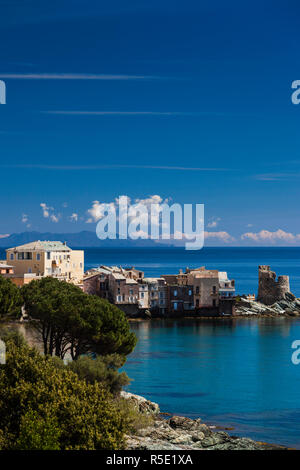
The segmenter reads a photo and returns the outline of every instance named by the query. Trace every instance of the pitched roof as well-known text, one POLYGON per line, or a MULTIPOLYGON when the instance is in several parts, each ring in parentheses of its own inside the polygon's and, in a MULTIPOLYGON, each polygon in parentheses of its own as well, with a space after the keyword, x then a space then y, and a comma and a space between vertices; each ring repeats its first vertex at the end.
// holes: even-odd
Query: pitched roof
POLYGON ((136 280, 128 278, 127 277, 125 283, 128 284, 138 284, 136 280))
POLYGON ((37 250, 42 251, 71 251, 71 250, 67 245, 60 241, 42 241, 38 240, 38 241, 31 242, 26 244, 7 249, 6 251, 10 250, 19 251, 33 251, 37 250))
POLYGON ((113 272, 112 274, 111 272, 111 275, 114 279, 119 280, 124 280, 126 279, 125 276, 124 276, 121 274, 113 272))

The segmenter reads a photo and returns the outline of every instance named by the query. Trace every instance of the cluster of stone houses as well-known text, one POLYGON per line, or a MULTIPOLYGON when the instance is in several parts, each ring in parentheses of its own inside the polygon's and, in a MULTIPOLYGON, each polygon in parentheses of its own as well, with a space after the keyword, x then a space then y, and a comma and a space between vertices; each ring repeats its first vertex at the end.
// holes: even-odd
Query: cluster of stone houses
POLYGON ((185 272, 181 271, 177 274, 169 274, 159 277, 145 278, 143 272, 134 268, 125 268, 114 266, 103 266, 86 272, 83 281, 83 288, 85 292, 102 297, 117 305, 128 314, 136 314, 142 311, 148 311, 159 316, 170 315, 174 316, 234 314, 234 307, 235 285, 234 280, 229 280, 226 272, 220 272, 216 270, 208 270, 204 267, 193 269, 186 268, 185 272))
POLYGON ((0 262, 0 274, 11 279, 16 285, 21 286, 35 279, 50 276, 75 284, 82 288, 86 293, 99 296, 118 306, 129 315, 144 313, 160 316, 178 316, 234 314, 235 294, 235 285, 234 280, 229 280, 226 272, 221 272, 217 270, 209 270, 204 267, 193 269, 186 268, 184 273, 181 269, 178 274, 168 274, 157 277, 144 277, 144 272, 133 267, 125 268, 114 266, 102 266, 84 273, 84 250, 71 250, 66 244, 59 241, 37 241, 6 249, 6 260, 0 262))

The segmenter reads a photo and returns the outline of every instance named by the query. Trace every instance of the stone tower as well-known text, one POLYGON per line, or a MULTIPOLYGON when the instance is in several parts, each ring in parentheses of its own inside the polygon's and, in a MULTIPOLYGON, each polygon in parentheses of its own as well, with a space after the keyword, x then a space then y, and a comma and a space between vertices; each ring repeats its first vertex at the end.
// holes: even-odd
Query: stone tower
POLYGON ((277 301, 284 299, 286 293, 290 292, 289 277, 285 275, 279 276, 276 281, 276 273, 270 270, 270 266, 263 265, 259 267, 259 278, 258 293, 257 300, 267 305, 271 305, 277 301))

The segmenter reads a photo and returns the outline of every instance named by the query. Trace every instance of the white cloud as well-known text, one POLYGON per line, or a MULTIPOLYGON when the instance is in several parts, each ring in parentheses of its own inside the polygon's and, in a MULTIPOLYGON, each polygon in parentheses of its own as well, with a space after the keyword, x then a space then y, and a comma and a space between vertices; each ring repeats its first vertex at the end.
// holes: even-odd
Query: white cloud
POLYGON ((208 228, 213 228, 217 227, 217 226, 221 220, 221 218, 214 218, 210 219, 210 220, 207 225, 208 228))
POLYGON ((28 215, 26 214, 22 214, 22 220, 21 218, 22 223, 27 223, 29 219, 28 220, 28 215))
POLYGON ((187 116, 194 115, 194 113, 189 113, 177 111, 83 111, 77 110, 79 111, 61 110, 55 110, 51 111, 44 111, 41 113, 50 115, 83 116, 187 116))
POLYGON ((235 239, 235 238, 231 236, 228 232, 224 231, 212 232, 205 231, 204 234, 205 239, 211 239, 209 238, 217 239, 224 242, 224 243, 228 243, 234 241, 235 239))
POLYGON ((55 213, 54 215, 54 208, 49 206, 48 207, 46 203, 40 203, 40 207, 42 208, 43 217, 45 218, 49 218, 52 222, 56 223, 59 221, 60 215, 61 214, 56 215, 55 213))
POLYGON ((77 222, 78 220, 78 214, 76 213, 71 213, 73 214, 69 217, 70 221, 77 222))
POLYGON ((18 79, 41 80, 104 80, 127 80, 158 79, 162 79, 165 77, 152 76, 138 75, 104 74, 95 74, 73 73, 0 73, 0 79, 18 79))
POLYGON ((47 203, 40 203, 40 207, 42 208, 43 216, 43 217, 48 218, 49 216, 49 210, 52 209, 45 204, 47 203))
MULTIPOLYGON (((127 196, 119 196, 127 199, 127 204, 128 208, 134 204, 140 204, 146 206, 149 212, 151 204, 155 204, 159 206, 154 206, 154 209, 157 209, 157 213, 159 211, 159 207, 161 203, 166 203, 170 200, 168 198, 164 199, 158 195, 152 195, 143 199, 137 198, 133 201, 127 196)), ((85 223, 89 223, 98 222, 105 215, 104 204, 106 203, 101 203, 96 200, 92 202, 92 206, 87 212, 89 216, 85 223)), ((119 202, 119 198, 116 198, 114 202, 113 201, 107 204, 116 210, 119 202)), ((128 221, 134 221, 134 217, 128 217, 128 221)), ((140 215, 138 219, 142 221, 142 216, 140 215)), ((147 219, 148 221, 148 214, 147 219)))
MULTIPOLYGON (((93 200, 92 207, 86 212, 89 214, 89 218, 86 221, 86 223, 90 223, 97 222, 102 218, 104 217, 105 213, 105 209, 104 204, 99 202, 100 201, 95 200, 94 202, 93 200)), ((115 208, 115 204, 116 203, 112 202, 111 203, 107 204, 113 208, 115 208)))
POLYGON ((262 230, 256 233, 254 232, 248 232, 241 235, 241 240, 250 240, 256 242, 260 242, 269 243, 273 244, 277 242, 285 242, 292 243, 300 239, 300 234, 296 235, 289 232, 286 232, 280 229, 274 232, 266 230, 262 230))
POLYGON ((31 169, 32 168, 45 170, 78 171, 90 171, 99 170, 122 169, 160 170, 175 171, 186 171, 213 172, 225 172, 229 171, 228 168, 206 167, 173 166, 151 165, 136 165, 126 164, 104 165, 63 165, 41 164, 5 164, 0 166, 2 168, 27 168, 31 169))

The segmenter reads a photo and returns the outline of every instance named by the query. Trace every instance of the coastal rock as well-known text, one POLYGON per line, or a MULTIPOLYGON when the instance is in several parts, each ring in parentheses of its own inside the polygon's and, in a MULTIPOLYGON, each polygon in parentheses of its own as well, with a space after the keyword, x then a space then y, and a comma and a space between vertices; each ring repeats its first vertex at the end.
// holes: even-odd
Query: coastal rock
POLYGON ((150 425, 144 428, 136 430, 135 435, 126 435, 126 446, 127 450, 195 450, 279 450, 286 449, 280 446, 257 442, 247 438, 242 438, 235 436, 230 436, 227 432, 221 431, 214 431, 199 418, 194 420, 183 416, 173 416, 169 419, 165 419, 161 416, 158 404, 152 402, 141 396, 122 391, 120 395, 124 398, 132 401, 137 406, 141 413, 151 414, 154 418, 150 425))
POLYGON ((153 402, 152 402, 141 396, 130 393, 129 392, 121 391, 120 396, 121 394, 121 397, 131 401, 138 409, 141 413, 146 414, 159 414, 160 410, 159 405, 153 402))
POLYGON ((300 316, 300 300, 296 298, 293 294, 287 293, 284 299, 278 301, 272 305, 268 306, 260 302, 248 299, 242 296, 240 300, 236 304, 236 315, 252 315, 275 316, 281 315, 292 316, 300 316))
POLYGON ((123 397, 130 400, 134 400, 135 404, 140 408, 141 406, 142 413, 152 413, 154 419, 150 426, 136 430, 136 435, 126 435, 127 450, 222 450, 271 450, 284 449, 279 446, 256 442, 250 439, 231 436, 227 432, 221 431, 212 431, 211 427, 202 422, 200 418, 194 420, 183 416, 173 416, 168 419, 162 418, 159 414, 159 407, 157 404, 150 402, 144 398, 127 392, 122 392, 123 397))

